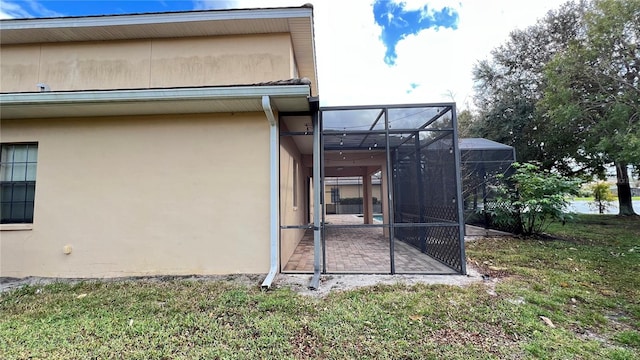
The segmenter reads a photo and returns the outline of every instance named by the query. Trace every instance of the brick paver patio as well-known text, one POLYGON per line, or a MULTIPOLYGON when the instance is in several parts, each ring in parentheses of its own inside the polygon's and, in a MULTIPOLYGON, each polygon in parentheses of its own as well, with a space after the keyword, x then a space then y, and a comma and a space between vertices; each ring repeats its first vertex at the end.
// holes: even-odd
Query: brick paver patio
MULTIPOLYGON (((348 228, 332 228, 331 225, 348 225, 363 224, 362 218, 353 215, 327 215, 325 231, 327 266, 327 272, 337 273, 342 272, 365 273, 390 273, 390 258, 389 239, 383 235, 383 229, 374 227, 348 228)), ((395 268, 397 273, 425 273, 444 274, 455 273, 453 270, 413 247, 401 241, 396 240, 395 245, 395 268)), ((313 232, 308 230, 283 270, 287 272, 313 272, 313 232)))

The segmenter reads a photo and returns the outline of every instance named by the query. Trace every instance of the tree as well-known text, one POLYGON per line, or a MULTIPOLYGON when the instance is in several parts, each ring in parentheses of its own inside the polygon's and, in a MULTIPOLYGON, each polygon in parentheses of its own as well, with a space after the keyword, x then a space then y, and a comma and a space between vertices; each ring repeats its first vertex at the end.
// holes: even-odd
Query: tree
POLYGON ((575 159, 580 165, 591 167, 613 163, 616 169, 620 215, 634 215, 627 165, 640 165, 640 20, 640 0, 595 0, 584 18, 585 26, 585 37, 579 41, 573 41, 564 52, 558 54, 546 65, 544 73, 547 85, 544 91, 544 96, 540 104, 555 132, 573 138, 577 146, 575 159))
POLYGON ((579 37, 582 31, 583 2, 569 2, 555 11, 551 11, 535 25, 525 29, 513 31, 505 44, 493 50, 491 60, 481 61, 475 65, 473 74, 476 85, 475 102, 479 109, 479 116, 470 128, 473 135, 483 137, 513 146, 520 161, 539 161, 544 168, 555 168, 565 172, 572 172, 571 159, 567 154, 573 153, 576 145, 566 139, 549 138, 550 131, 543 115, 537 108, 537 103, 542 97, 545 86, 544 67, 556 54, 566 49, 571 41, 579 37))
POLYGON ((472 132, 471 128, 473 121, 473 115, 470 110, 466 109, 459 112, 457 116, 458 132, 458 138, 465 138, 472 137, 472 132))
POLYGON ((493 51, 491 61, 481 61, 474 67, 474 78, 477 83, 476 104, 479 108, 479 116, 468 128, 473 135, 484 137, 514 146, 520 161, 539 161, 543 168, 556 170, 565 174, 603 177, 607 167, 613 164, 616 168, 620 210, 621 215, 634 215, 627 165, 640 166, 640 135, 638 110, 640 99, 638 70, 640 66, 639 45, 640 41, 639 0, 593 0, 567 3, 527 29, 514 31, 507 42, 493 51))
POLYGON ((615 198, 613 194, 609 188, 609 184, 605 182, 601 181, 595 183, 590 186, 591 194, 594 198, 593 205, 598 210, 599 214, 603 214, 609 207, 611 203, 615 198))

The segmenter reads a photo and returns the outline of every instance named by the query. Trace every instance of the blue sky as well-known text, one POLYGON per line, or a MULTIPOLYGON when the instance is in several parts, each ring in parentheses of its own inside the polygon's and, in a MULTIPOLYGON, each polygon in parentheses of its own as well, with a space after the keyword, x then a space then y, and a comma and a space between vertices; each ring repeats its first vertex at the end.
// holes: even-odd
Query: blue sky
POLYGON ((1 10, 8 13, 14 17, 45 17, 68 16, 98 15, 155 12, 182 11, 223 8, 233 7, 235 1, 212 1, 164 0, 139 0, 119 1, 101 0, 97 1, 75 0, 2 0, 0 3, 2 6, 1 10))
POLYGON ((72 15, 90 15, 113 14, 137 13, 148 12, 177 11, 190 10, 194 9, 194 4, 189 1, 95 1, 77 1, 52 1, 42 2, 46 7, 57 12, 72 15))
POLYGON ((315 37, 321 105, 327 106, 457 101, 459 108, 472 108, 473 87, 471 71, 477 61, 488 57, 491 50, 505 41, 511 30, 533 24, 549 10, 558 8, 565 0, 516 1, 512 0, 260 0, 133 0, 126 1, 51 0, 0 0, 0 18, 48 17, 200 10, 209 9, 299 6, 311 2, 314 6, 315 37))

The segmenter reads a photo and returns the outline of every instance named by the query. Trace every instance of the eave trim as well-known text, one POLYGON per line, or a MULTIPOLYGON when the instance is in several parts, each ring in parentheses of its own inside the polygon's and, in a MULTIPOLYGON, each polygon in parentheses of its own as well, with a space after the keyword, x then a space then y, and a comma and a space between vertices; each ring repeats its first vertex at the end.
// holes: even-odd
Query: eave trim
POLYGON ((10 30, 39 29, 74 28, 84 27, 89 28, 108 26, 146 25, 176 23, 182 23, 207 21, 273 19, 311 17, 313 12, 311 8, 303 7, 299 8, 244 9, 232 10, 202 11, 184 12, 162 13, 133 14, 101 16, 69 17, 34 19, 10 19, 0 21, 0 27, 3 31, 10 30))

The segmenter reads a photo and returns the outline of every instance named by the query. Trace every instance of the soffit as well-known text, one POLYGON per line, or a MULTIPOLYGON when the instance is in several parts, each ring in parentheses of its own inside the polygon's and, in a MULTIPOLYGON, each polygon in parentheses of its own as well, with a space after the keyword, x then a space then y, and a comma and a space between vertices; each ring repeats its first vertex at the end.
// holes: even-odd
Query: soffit
POLYGON ((316 72, 312 8, 308 7, 295 8, 249 9, 145 14, 31 19, 13 19, 0 21, 0 45, 63 42, 102 41, 118 40, 166 38, 281 33, 291 33, 294 53, 300 76, 309 78, 312 83, 313 94, 317 95, 317 77, 316 72))
POLYGON ((313 154, 313 120, 310 115, 300 116, 285 115, 280 118, 287 132, 306 133, 308 135, 299 135, 291 136, 301 154, 313 154))

